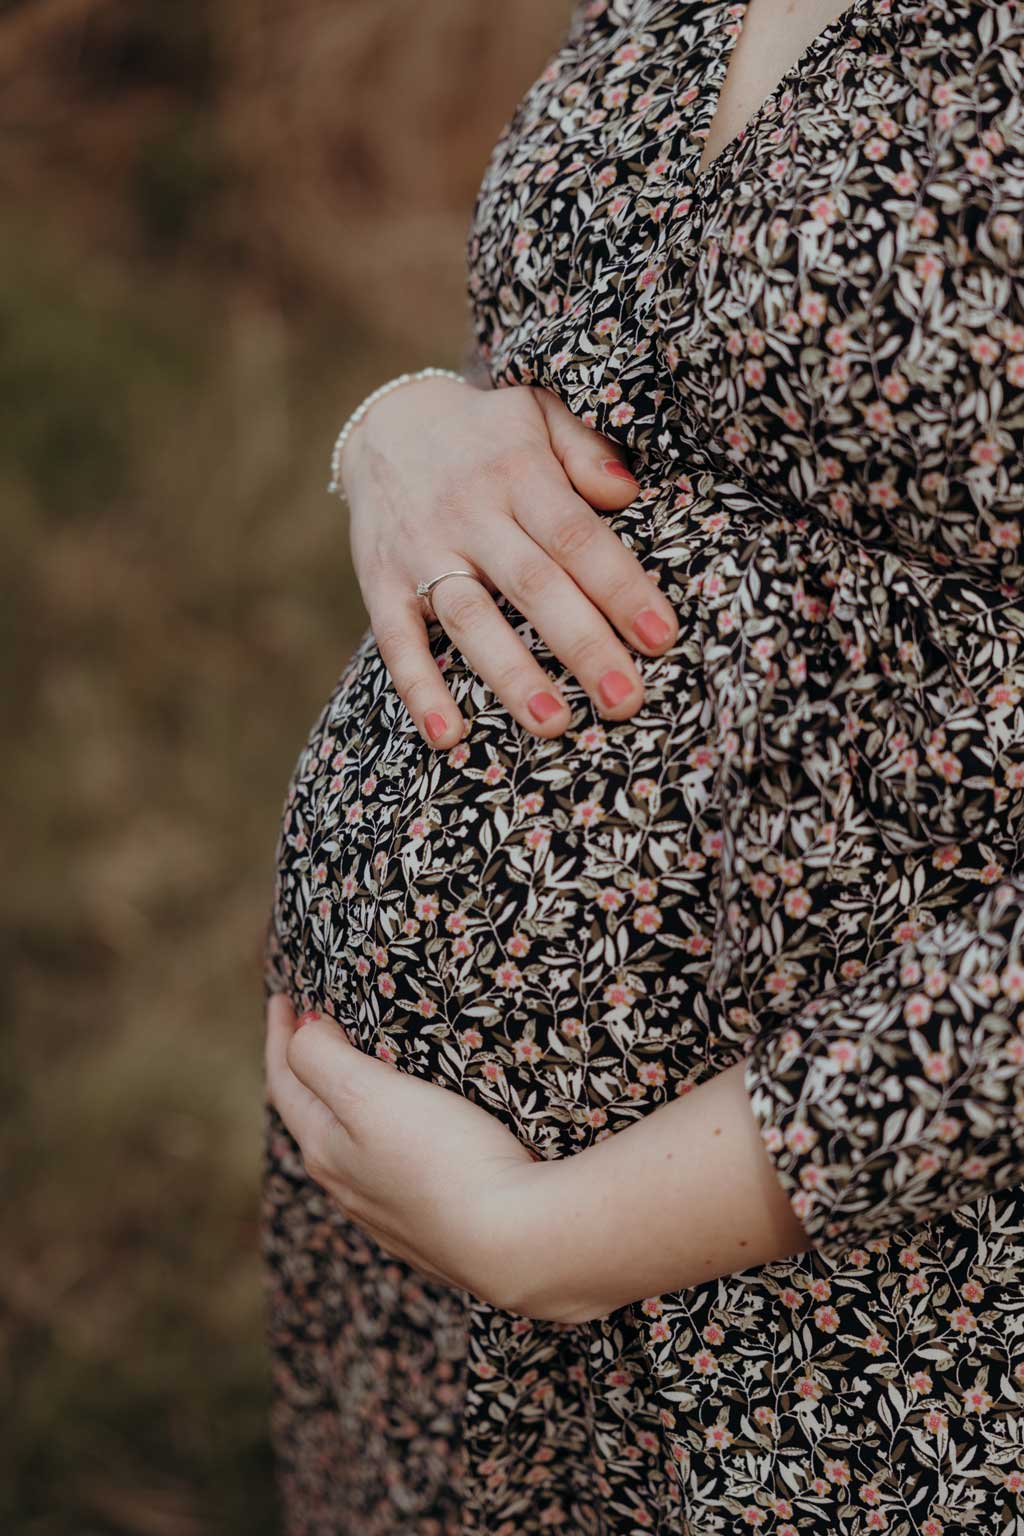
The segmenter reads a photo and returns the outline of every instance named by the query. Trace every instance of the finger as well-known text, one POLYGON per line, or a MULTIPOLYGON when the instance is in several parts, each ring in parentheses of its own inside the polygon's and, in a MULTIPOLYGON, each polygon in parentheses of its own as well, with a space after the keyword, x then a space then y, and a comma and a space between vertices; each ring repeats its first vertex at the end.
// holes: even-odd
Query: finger
POLYGON ((596 607, 559 565, 516 524, 507 524, 496 538, 491 554, 496 572, 501 571, 503 592, 588 692, 599 714, 609 719, 624 719, 636 712, 643 700, 643 684, 629 652, 596 607))
POLYGON ((544 416, 552 449, 570 482, 589 505, 605 510, 619 510, 629 505, 636 497, 640 488, 627 463, 624 452, 619 446, 583 423, 553 391, 538 387, 534 392, 544 416))
POLYGON ((368 1086, 366 1074, 388 1072, 389 1068, 377 1059, 366 1055, 351 1044, 340 1026, 321 1015, 311 1015, 291 1036, 286 1045, 287 1065, 297 1082, 326 1106, 344 1129, 364 1106, 368 1086))
POLYGON ((395 688, 428 745, 445 751, 459 742, 464 734, 464 720, 445 683, 430 649, 426 626, 416 598, 412 600, 396 586, 382 588, 368 597, 370 620, 377 646, 395 688))
POLYGON ((322 1160, 328 1138, 336 1126, 336 1119, 329 1107, 294 1074, 289 1063, 289 1049, 296 1034, 294 1012, 285 998, 278 993, 268 1002, 265 1056, 266 1077, 269 1099, 302 1152, 308 1167, 322 1160))
MULTIPOLYGON (((571 712, 560 692, 500 612, 484 585, 474 580, 453 578, 437 587, 432 603, 439 620, 474 672, 478 674, 520 724, 539 737, 552 737, 567 729, 571 712)), ((508 530, 516 527, 509 521, 508 530)))
POLYGON ((565 570, 625 639, 641 651, 654 655, 664 652, 678 637, 678 623, 675 611, 640 563, 615 532, 575 491, 562 472, 551 466, 543 472, 535 472, 515 491, 514 512, 518 523, 558 566, 565 570))

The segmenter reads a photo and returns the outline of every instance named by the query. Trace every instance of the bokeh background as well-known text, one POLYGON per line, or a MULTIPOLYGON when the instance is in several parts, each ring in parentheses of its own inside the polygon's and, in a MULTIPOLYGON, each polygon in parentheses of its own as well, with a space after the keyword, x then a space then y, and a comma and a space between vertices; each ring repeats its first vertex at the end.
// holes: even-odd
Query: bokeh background
POLYGON ((474 194, 492 141, 564 32, 569 0, 77 0, 0 0, 0 641, 3 822, 0 894, 0 1530, 13 1536, 269 1536, 279 1530, 269 1454, 258 1223, 262 1066, 260 959, 278 818, 293 760, 364 621, 349 568, 342 505, 324 493, 332 437, 349 410, 376 384, 409 367, 463 364, 468 338, 463 247, 474 194))

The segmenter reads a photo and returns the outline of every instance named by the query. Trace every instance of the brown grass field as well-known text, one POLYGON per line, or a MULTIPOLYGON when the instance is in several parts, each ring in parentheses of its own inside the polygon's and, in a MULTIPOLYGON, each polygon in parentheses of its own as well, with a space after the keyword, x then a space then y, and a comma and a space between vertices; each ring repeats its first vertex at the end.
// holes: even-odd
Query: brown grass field
POLYGON ((231 0, 0 0, 0 640, 4 879, 0 901, 4 1046, 0 1062, 3 1234, 0 1245, 0 1531, 16 1536, 269 1536, 278 1531, 270 1468, 258 1237, 262 1026, 260 959, 279 809, 296 752, 364 621, 348 564, 341 506, 324 493, 331 442, 342 418, 373 385, 410 366, 460 364, 465 348, 464 239, 473 194, 491 142, 562 32, 568 5, 531 0, 506 8, 456 0, 299 0, 262 8, 231 0))

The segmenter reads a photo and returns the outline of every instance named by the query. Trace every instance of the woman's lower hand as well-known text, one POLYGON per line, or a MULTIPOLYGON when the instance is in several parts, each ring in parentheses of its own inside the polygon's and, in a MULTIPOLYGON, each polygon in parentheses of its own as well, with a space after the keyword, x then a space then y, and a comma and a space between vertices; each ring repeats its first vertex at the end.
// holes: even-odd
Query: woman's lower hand
POLYGON ((571 713, 561 693, 498 609, 491 592, 504 594, 587 692, 600 716, 615 720, 630 717, 642 704, 643 685, 629 649, 661 655, 679 632, 673 609, 650 576, 598 512, 625 509, 639 490, 617 446, 587 427, 549 390, 524 386, 481 391, 452 380, 430 379, 398 389, 378 402, 348 440, 342 461, 343 484, 351 507, 351 540, 355 570, 382 658, 403 701, 429 745, 446 750, 462 738, 464 722, 432 655, 417 582, 461 567, 480 580, 452 579, 440 584, 432 598, 435 615, 462 655, 522 726, 542 737, 564 732, 571 713))
POLYGON ((495 1117, 456 1093, 405 1074, 352 1046, 339 1025, 323 1015, 306 1015, 297 1027, 295 1013, 284 995, 272 996, 267 1007, 266 1068, 268 1097, 300 1147, 308 1174, 390 1255, 400 1258, 422 1273, 504 1308, 514 1307, 515 1297, 535 1290, 546 1247, 534 1241, 538 1223, 545 1218, 541 1196, 546 1168, 495 1117))

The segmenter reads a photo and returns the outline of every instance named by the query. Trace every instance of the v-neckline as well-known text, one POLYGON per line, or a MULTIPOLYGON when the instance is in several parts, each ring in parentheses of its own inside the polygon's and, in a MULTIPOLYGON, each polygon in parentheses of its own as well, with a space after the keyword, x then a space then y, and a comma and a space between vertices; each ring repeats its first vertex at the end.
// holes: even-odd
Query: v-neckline
MULTIPOLYGON (((738 131, 722 148, 702 171, 699 167, 706 135, 697 137, 696 154, 690 165, 690 196, 693 201, 702 200, 743 144, 748 142, 788 88, 794 85, 809 65, 845 40, 855 23, 867 9, 878 6, 879 0, 854 0, 828 23, 813 37, 738 131)), ((738 38, 738 32, 729 43, 719 43, 715 51, 705 111, 701 115, 699 126, 709 130, 717 114, 726 75, 738 38)), ((750 8, 751 0, 744 0, 740 25, 750 8)), ((727 9, 736 9, 734 0, 727 9)), ((727 35, 724 25, 719 33, 727 35)))

